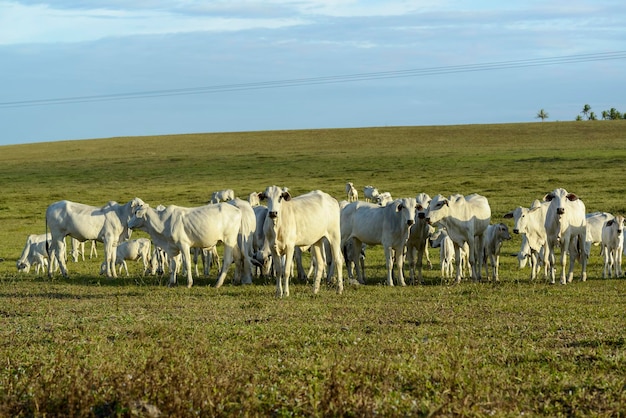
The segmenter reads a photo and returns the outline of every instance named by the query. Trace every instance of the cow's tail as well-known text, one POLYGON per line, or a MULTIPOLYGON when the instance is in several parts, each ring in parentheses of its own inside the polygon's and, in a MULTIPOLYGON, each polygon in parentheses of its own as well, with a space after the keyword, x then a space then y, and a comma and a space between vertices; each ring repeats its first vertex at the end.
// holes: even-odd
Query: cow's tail
POLYGON ((46 247, 46 253, 50 259, 50 246, 51 244, 49 240, 48 239, 48 229, 47 216, 47 212, 46 210, 45 219, 45 235, 46 244, 45 249, 46 247))

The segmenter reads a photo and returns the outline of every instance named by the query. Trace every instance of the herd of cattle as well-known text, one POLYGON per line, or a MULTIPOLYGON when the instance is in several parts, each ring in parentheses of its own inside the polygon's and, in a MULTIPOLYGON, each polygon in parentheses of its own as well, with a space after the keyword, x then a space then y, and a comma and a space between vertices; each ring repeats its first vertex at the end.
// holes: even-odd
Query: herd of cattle
MULTIPOLYGON (((95 240, 104 244, 104 259, 100 273, 117 278, 116 265, 120 264, 128 272, 125 260, 142 260, 145 271, 162 273, 169 267, 170 285, 175 284, 178 271, 186 275, 188 288, 193 285, 192 258, 198 275, 197 258, 202 256, 206 275, 211 262, 217 261, 219 273, 216 288, 223 284, 231 264, 235 265, 233 279, 235 283, 250 284, 254 274, 275 275, 277 297, 288 296, 290 278, 296 265, 299 275, 307 275, 301 265, 301 251, 311 251, 311 265, 308 276, 314 275, 314 293, 318 292, 323 275, 329 281, 336 277, 337 293, 343 293, 343 264, 351 283, 365 283, 364 256, 366 246, 383 245, 388 286, 399 285, 406 285, 402 268, 407 260, 411 283, 422 282, 423 260, 432 268, 427 247, 439 247, 442 278, 454 277, 459 283, 466 273, 474 280, 481 281, 484 267, 487 278, 498 280, 499 255, 503 241, 511 239, 508 227, 502 223, 491 223, 491 211, 487 198, 476 194, 431 197, 423 192, 412 198, 392 199, 390 193, 379 193, 372 185, 364 188, 365 201, 359 200, 357 191, 352 183, 346 183, 346 200, 339 201, 320 190, 293 197, 287 188, 271 186, 261 193, 251 193, 246 200, 236 198, 232 190, 215 191, 209 204, 200 207, 160 206, 153 208, 138 197, 124 204, 110 202, 100 208, 64 200, 53 203, 46 209, 46 234, 29 236, 17 266, 18 270, 47 268, 50 277, 59 269, 62 275, 68 276, 65 238, 70 235, 74 262, 82 255, 84 261, 84 242, 91 241, 93 256, 95 240), (151 239, 129 240, 133 229, 145 231, 151 239), (221 268, 216 250, 219 242, 223 247, 221 268)), ((531 279, 535 279, 543 265, 545 275, 554 283, 557 269, 556 247, 560 247, 561 283, 572 282, 575 262, 580 262, 582 281, 586 280, 587 259, 592 245, 601 245, 604 262, 603 277, 622 276, 621 260, 624 249, 623 217, 601 212, 587 214, 584 203, 574 194, 558 187, 528 208, 518 207, 504 216, 515 220, 513 232, 522 236, 522 245, 518 254, 520 268, 530 262, 531 279), (571 260, 566 274, 567 255, 571 260)))

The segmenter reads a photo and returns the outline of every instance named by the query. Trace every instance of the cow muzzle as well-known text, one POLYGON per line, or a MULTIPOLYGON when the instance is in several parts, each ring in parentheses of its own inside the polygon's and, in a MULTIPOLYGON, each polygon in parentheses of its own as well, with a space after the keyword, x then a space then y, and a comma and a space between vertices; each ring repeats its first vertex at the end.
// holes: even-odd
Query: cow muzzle
POLYGON ((276 211, 270 211, 269 213, 268 211, 268 216, 272 219, 273 219, 277 218, 278 214, 276 211))
POLYGON ((410 226, 411 226, 415 223, 414 220, 407 220, 407 225, 410 226))
POLYGON ((556 212, 557 212, 558 215, 563 215, 565 212, 565 208, 557 208, 556 212))
POLYGON ((515 234, 519 234, 519 229, 513 229, 513 231, 515 234))

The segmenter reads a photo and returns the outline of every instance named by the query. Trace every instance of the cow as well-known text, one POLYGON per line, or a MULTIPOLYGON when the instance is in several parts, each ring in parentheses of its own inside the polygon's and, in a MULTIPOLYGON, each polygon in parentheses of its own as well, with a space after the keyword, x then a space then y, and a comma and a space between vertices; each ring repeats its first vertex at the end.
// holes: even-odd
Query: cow
MULTIPOLYGON (((351 240, 353 253, 352 260, 359 260, 362 244, 370 245, 382 245, 384 249, 387 272, 387 282, 388 286, 394 286, 393 275, 394 257, 396 262, 398 274, 398 285, 406 286, 403 273, 404 250, 409 234, 409 230, 415 222, 416 202, 415 198, 401 198, 385 206, 364 202, 354 202, 347 205, 341 212, 341 237, 344 244, 351 240)), ((365 285, 365 275, 359 263, 355 263, 358 281, 365 285)))
MULTIPOLYGON (((120 265, 120 274, 123 268, 126 272, 126 276, 129 276, 129 272, 126 261, 136 261, 141 260, 143 264, 142 275, 149 271, 149 265, 151 249, 151 243, 149 239, 143 238, 126 241, 119 244, 116 248, 116 264, 120 265)), ((100 274, 102 275, 106 273, 106 261, 101 264, 100 274)))
POLYGON ((592 246, 601 246, 603 229, 607 222, 615 218, 612 214, 605 212, 593 212, 585 215, 586 219, 586 236, 585 249, 589 255, 592 246))
POLYGON ((374 187, 370 185, 368 185, 363 188, 364 193, 365 201, 368 202, 374 201, 378 196, 380 194, 378 190, 374 187))
POLYGON ((411 284, 415 284, 415 268, 417 265, 417 279, 420 284, 423 283, 422 269, 423 259, 425 254, 428 266, 432 269, 432 264, 429 257, 428 250, 428 240, 430 235, 434 232, 434 228, 426 222, 425 214, 432 197, 425 193, 421 193, 416 196, 416 215, 415 224, 411 227, 408 239, 406 245, 406 249, 408 260, 411 284))
POLYGON ((258 193, 256 192, 251 192, 248 197, 248 201, 251 206, 254 207, 258 206, 260 205, 260 201, 258 197, 258 193))
POLYGON ((235 198, 226 202, 236 207, 241 210, 241 222, 238 240, 238 248, 241 254, 235 267, 234 281, 237 283, 248 284, 252 284, 252 270, 253 266, 252 261, 254 257, 254 237, 256 229, 256 216, 254 211, 249 202, 238 198, 235 198))
POLYGON ((548 263, 546 258, 547 248, 547 233, 545 227, 545 222, 546 216, 550 203, 535 200, 530 208, 518 207, 503 216, 507 219, 514 219, 514 224, 513 233, 523 235, 522 247, 519 251, 523 258, 520 258, 520 268, 524 267, 526 259, 526 254, 530 260, 531 274, 530 279, 533 280, 538 276, 540 264, 544 264, 544 272, 546 276, 548 263))
MULTIPOLYGON (((440 248, 440 259, 441 275, 442 279, 449 279, 453 277, 455 264, 455 250, 453 241, 450 238, 445 228, 439 228, 430 236, 429 241, 431 248, 440 248)), ((464 275, 465 270, 469 268, 469 247, 466 242, 465 245, 460 249, 461 263, 461 276, 464 275)))
POLYGON ((622 269, 621 265, 622 259, 622 254, 624 247, 624 217, 621 215, 617 215, 612 219, 607 221, 602 230, 602 251, 604 258, 603 278, 620 277, 622 276, 622 269))
POLYGON ((180 254, 187 277, 187 287, 191 289, 193 282, 190 252, 190 248, 211 248, 221 241, 224 247, 222 267, 215 286, 218 289, 223 283, 230 266, 240 254, 237 248, 238 237, 241 226, 241 210, 233 205, 222 203, 190 208, 171 205, 160 211, 155 210, 145 203, 135 208, 134 213, 128 224, 130 228, 143 230, 149 234, 154 244, 163 249, 170 259, 170 287, 176 283, 176 256, 180 254))
POLYGON ((265 277, 269 276, 272 267, 271 260, 271 250, 265 238, 265 234, 263 230, 266 217, 267 217, 267 207, 261 205, 253 207, 256 219, 256 227, 253 242, 254 256, 252 261, 257 271, 258 275, 265 277))
MULTIPOLYGON (((343 291, 340 216, 340 211, 338 201, 326 193, 317 190, 292 198, 290 192, 274 185, 269 187, 259 196, 261 200, 267 200, 268 211, 264 224, 264 230, 265 238, 271 250, 273 262, 277 272, 276 279, 276 293, 277 297, 289 296, 289 282, 294 253, 296 246, 311 246, 312 255, 317 258, 319 266, 322 262, 322 244, 323 238, 327 238, 332 254, 332 260, 331 267, 328 271, 327 282, 335 270, 337 275, 337 291, 340 295, 343 291)), ((322 269, 318 269, 315 279, 313 290, 314 294, 318 293, 321 279, 322 269)))
POLYGON ((354 186, 352 182, 347 182, 345 188, 347 201, 350 202, 357 201, 358 199, 358 192, 354 186))
POLYGON ((235 197, 234 191, 231 189, 223 189, 225 190, 216 191, 212 193, 212 195, 211 199, 209 203, 216 204, 221 202, 225 202, 231 200, 233 200, 235 197))
POLYGON ((375 199, 377 204, 381 206, 385 206, 390 203, 394 200, 392 197, 390 192, 381 192, 375 199))
POLYGON ((561 249, 561 285, 573 281, 574 261, 580 256, 582 270, 581 279, 585 282, 587 275, 586 271, 588 258, 585 242, 586 238, 586 226, 585 205, 577 195, 568 192, 563 188, 557 188, 544 196, 543 200, 550 203, 546 215, 545 225, 547 236, 547 256, 549 272, 552 284, 555 283, 556 268, 555 249, 559 245, 561 249), (570 267, 566 278, 565 268, 568 251, 570 255, 570 267))
POLYGON ((472 194, 467 196, 459 195, 454 195, 449 198, 439 195, 435 196, 431 201, 425 216, 429 224, 445 227, 455 246, 455 258, 457 267, 456 278, 457 284, 462 280, 460 250, 466 242, 469 247, 469 260, 471 267, 471 276, 473 280, 480 281, 482 268, 484 245, 484 234, 491 220, 491 210, 487 198, 477 194, 472 194))
POLYGON ((49 263, 48 254, 46 248, 46 241, 51 238, 49 233, 47 234, 32 234, 28 236, 24 247, 20 257, 17 261, 16 265, 19 272, 29 273, 31 266, 35 266, 35 271, 37 275, 47 267, 49 263))
POLYGON ((500 252, 503 242, 507 240, 511 240, 511 236, 507 225, 501 223, 493 224, 488 226, 485 232, 484 259, 487 279, 489 279, 489 264, 491 267, 493 281, 499 281, 499 262, 500 252))
MULTIPOLYGON (((53 203, 46 209, 46 229, 50 229, 51 236, 50 251, 50 258, 56 257, 63 276, 68 277, 64 238, 68 235, 80 241, 95 240, 104 243, 104 249, 107 277, 116 277, 115 266, 116 253, 115 248, 118 244, 130 238, 131 231, 128 227, 128 221, 132 215, 133 208, 143 203, 142 199, 135 198, 123 205, 112 201, 101 207, 96 207, 64 200, 53 203)), ((52 263, 49 263, 48 275, 52 278, 52 263)))

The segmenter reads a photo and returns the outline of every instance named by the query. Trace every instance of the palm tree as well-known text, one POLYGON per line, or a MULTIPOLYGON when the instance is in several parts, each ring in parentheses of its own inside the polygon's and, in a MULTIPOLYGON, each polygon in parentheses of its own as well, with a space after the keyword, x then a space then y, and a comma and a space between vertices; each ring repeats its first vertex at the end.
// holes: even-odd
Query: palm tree
POLYGON ((585 104, 581 113, 589 120, 589 113, 591 109, 591 106, 589 104, 585 104))
POLYGON ((549 118, 549 114, 543 109, 542 109, 537 113, 536 118, 538 118, 542 120, 542 123, 545 119, 549 118))
POLYGON ((589 120, 593 120, 593 121, 597 120, 597 114, 596 116, 595 112, 590 112, 589 116, 589 120))

